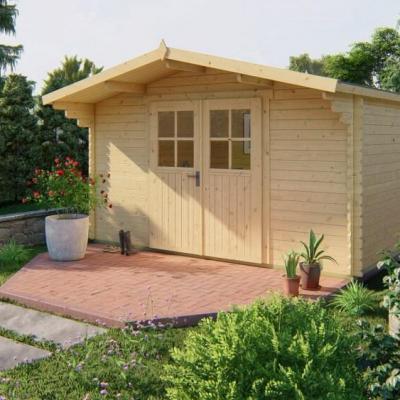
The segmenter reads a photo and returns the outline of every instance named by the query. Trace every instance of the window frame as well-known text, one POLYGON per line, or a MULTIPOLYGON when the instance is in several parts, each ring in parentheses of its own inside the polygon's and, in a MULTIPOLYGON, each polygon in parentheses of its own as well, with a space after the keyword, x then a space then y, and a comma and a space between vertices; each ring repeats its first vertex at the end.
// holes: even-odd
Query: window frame
POLYGON ((155 135, 156 145, 156 167, 165 170, 174 170, 177 168, 183 171, 187 170, 191 171, 195 169, 196 163, 195 157, 196 157, 196 113, 194 109, 186 108, 176 107, 170 106, 172 107, 164 108, 160 107, 155 111, 156 129, 155 135), (193 146, 193 166, 189 167, 183 167, 178 165, 178 141, 185 141, 192 142, 193 146), (165 166, 159 165, 159 141, 174 141, 174 166, 165 166), (178 136, 178 112, 192 112, 193 116, 193 137, 182 137, 178 136), (163 112, 174 112, 174 136, 166 137, 159 137, 159 113, 163 112))
POLYGON ((207 168, 212 172, 222 171, 231 172, 251 172, 251 153, 252 131, 252 112, 251 107, 240 107, 240 105, 234 106, 228 106, 214 107, 210 107, 208 110, 208 144, 207 142, 208 150, 208 163, 207 168), (232 137, 232 110, 248 110, 250 115, 250 137, 232 137), (228 137, 211 137, 211 111, 225 111, 228 110, 228 137), (228 142, 228 168, 215 168, 211 167, 211 142, 218 142, 216 141, 224 142, 228 142), (250 143, 250 151, 244 153, 249 155, 250 161, 249 168, 246 169, 232 168, 232 142, 242 142, 244 147, 246 143, 250 143))

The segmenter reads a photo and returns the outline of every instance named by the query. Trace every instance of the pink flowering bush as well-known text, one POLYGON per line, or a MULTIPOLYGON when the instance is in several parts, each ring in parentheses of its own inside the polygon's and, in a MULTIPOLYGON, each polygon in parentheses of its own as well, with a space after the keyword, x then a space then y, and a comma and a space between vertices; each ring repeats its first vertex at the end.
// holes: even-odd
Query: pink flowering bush
MULTIPOLYGON (((49 170, 36 169, 34 177, 28 183, 30 190, 29 195, 23 199, 23 203, 30 202, 34 202, 47 209, 54 208, 62 209, 67 213, 72 213, 89 214, 89 212, 99 206, 107 206, 112 209, 112 204, 109 202, 108 195, 104 189, 99 191, 98 184, 98 178, 88 178, 83 175, 78 162, 68 156, 64 159, 56 158, 51 169, 49 170)), ((100 174, 101 184, 106 184, 106 179, 100 174)))

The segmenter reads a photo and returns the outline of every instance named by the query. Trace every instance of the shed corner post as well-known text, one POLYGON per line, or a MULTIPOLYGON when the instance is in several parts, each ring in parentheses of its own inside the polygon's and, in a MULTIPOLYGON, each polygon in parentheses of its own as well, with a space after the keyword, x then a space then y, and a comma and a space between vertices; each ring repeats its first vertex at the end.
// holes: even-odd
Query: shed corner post
POLYGON ((364 141, 363 140, 363 124, 364 100, 362 96, 353 95, 353 121, 352 126, 351 145, 349 142, 349 150, 351 147, 351 155, 348 156, 352 158, 348 173, 349 183, 348 187, 349 193, 348 215, 349 241, 350 249, 351 267, 350 272, 352 276, 362 277, 363 273, 362 256, 362 195, 363 191, 362 178, 363 152, 364 141))
MULTIPOLYGON (((88 156, 89 160, 88 167, 88 172, 89 176, 94 178, 97 172, 96 163, 96 108, 97 107, 93 106, 92 118, 90 120, 88 126, 88 156)), ((93 240, 96 238, 96 209, 90 213, 89 220, 89 238, 93 240)))

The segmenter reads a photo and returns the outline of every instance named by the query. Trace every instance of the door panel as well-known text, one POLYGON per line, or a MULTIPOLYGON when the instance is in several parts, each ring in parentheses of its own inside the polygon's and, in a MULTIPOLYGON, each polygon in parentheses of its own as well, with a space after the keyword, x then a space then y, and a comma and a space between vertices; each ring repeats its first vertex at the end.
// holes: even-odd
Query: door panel
POLYGON ((212 100, 189 102, 154 103, 151 107, 151 127, 150 210, 150 246, 155 248, 225 259, 261 263, 262 236, 261 183, 261 99, 236 99, 234 100, 212 100), (196 172, 200 173, 200 179, 196 179, 196 172))
POLYGON ((166 104, 153 104, 151 108, 151 144, 150 199, 150 247, 186 253, 202 255, 202 224, 201 187, 196 185, 195 173, 200 170, 199 109, 199 104, 191 102, 173 102, 166 104))
POLYGON ((205 134, 203 142, 204 163, 203 170, 204 243, 204 255, 214 257, 251 262, 261 263, 262 236, 261 224, 261 103, 259 99, 239 99, 237 100, 207 100, 204 105, 204 128, 205 134))

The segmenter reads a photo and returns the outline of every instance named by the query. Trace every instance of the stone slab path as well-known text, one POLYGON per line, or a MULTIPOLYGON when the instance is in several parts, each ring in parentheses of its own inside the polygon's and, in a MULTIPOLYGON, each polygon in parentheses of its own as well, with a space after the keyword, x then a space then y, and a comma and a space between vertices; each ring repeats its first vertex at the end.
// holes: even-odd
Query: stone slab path
POLYGON ((38 311, 22 307, 7 303, 0 302, 0 327, 17 333, 26 336, 33 336, 36 340, 43 341, 51 341, 65 349, 71 346, 82 342, 86 339, 100 334, 105 333, 105 329, 99 327, 38 311))
POLYGON ((4 370, 12 368, 16 366, 21 363, 30 362, 44 358, 45 358, 51 355, 51 353, 45 350, 34 347, 26 344, 20 343, 4 337, 0 337, 0 370, 4 370))

